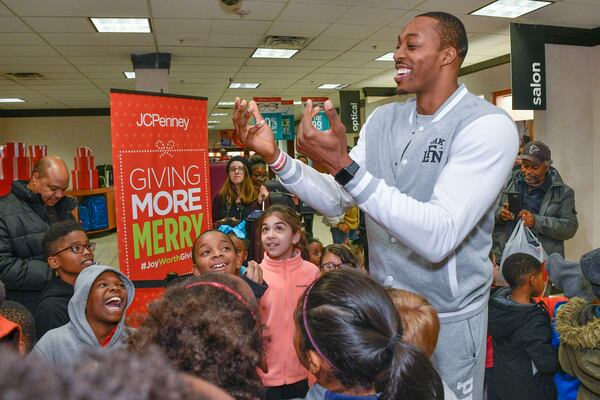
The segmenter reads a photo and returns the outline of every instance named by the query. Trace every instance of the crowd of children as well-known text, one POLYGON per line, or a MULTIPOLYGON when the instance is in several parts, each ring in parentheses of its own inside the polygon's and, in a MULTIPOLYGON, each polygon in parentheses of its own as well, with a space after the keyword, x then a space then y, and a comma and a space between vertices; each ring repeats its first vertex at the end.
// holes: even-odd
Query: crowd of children
MULTIPOLYGON (((276 204, 267 208, 253 225, 232 217, 214 222, 214 229, 203 232, 193 243, 191 273, 170 279, 162 296, 150 304, 141 325, 134 330, 126 325, 126 312, 134 297, 134 284, 119 270, 95 263, 95 245, 75 222, 53 224, 42 239, 48 265, 56 273, 41 296, 34 319, 16 304, 2 304, 3 292, 0 282, 0 341, 6 346, 0 346, 0 399, 58 398, 175 399, 207 398, 272 399, 456 399, 430 361, 438 340, 440 322, 434 308, 420 294, 381 286, 369 276, 359 246, 344 244, 323 245, 317 237, 306 237, 299 213, 288 207, 276 204), (249 257, 249 249, 257 247, 263 253, 260 264, 249 257)), ((547 267, 533 256, 517 252, 504 260, 502 274, 508 286, 493 287, 489 302, 487 384, 487 399, 595 399, 600 395, 600 248, 567 267, 565 260, 552 258, 547 267), (548 283, 547 274, 566 296, 551 300, 541 297, 548 283)))

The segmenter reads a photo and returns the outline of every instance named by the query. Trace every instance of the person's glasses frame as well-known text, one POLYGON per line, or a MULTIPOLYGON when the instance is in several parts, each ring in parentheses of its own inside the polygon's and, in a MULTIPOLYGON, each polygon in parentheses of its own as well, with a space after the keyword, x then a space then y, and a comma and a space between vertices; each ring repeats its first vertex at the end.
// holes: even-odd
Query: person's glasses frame
POLYGON ((74 244, 52 254, 51 256, 55 256, 65 251, 70 250, 75 254, 81 254, 84 250, 84 248, 91 252, 95 251, 96 247, 96 243, 94 242, 89 242, 85 244, 74 244))
POLYGON ((331 263, 332 262, 329 263, 321 264, 321 269, 327 272, 328 272, 345 268, 350 268, 352 265, 349 263, 343 262, 339 264, 331 263))

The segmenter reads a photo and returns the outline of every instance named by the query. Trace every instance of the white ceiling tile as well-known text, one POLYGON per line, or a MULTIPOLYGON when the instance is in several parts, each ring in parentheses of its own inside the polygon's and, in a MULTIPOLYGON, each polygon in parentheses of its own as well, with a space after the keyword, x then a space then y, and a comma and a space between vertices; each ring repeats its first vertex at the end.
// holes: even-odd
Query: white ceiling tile
POLYGON ((76 46, 55 46, 56 50, 60 52, 64 56, 68 58, 73 57, 93 56, 100 57, 118 57, 129 56, 134 53, 151 53, 155 51, 154 46, 87 46, 80 45, 76 46))
POLYGON ((65 64, 66 65, 49 65, 37 64, 26 66, 19 66, 17 71, 14 66, 7 66, 1 65, 1 58, 0 60, 0 73, 11 72, 33 72, 42 73, 49 72, 76 72, 76 70, 73 66, 65 64))
POLYGON ((238 19, 236 20, 229 20, 215 21, 212 26, 211 30, 211 34, 224 34, 231 35, 229 34, 240 35, 264 35, 271 24, 271 21, 262 21, 238 19))
POLYGON ((313 50, 346 50, 352 47, 360 41, 356 39, 339 39, 321 38, 319 37, 314 40, 306 49, 313 50))
POLYGON ((163 35, 167 34, 172 35, 187 35, 191 34, 201 36, 203 36, 209 33, 212 25, 212 21, 207 19, 184 19, 162 18, 153 18, 153 24, 156 33, 159 38, 163 35))
MULTIPOLYGON (((224 7, 221 7, 219 1, 177 0, 151 0, 152 9, 154 17, 189 18, 218 19, 227 19, 240 20, 239 16, 232 12, 228 12, 224 7)), ((248 20, 274 20, 285 5, 282 3, 278 3, 248 0, 244 0, 242 6, 243 9, 250 12, 244 18, 248 20)))
POLYGON ((320 37, 325 38, 359 39, 363 39, 367 37, 377 31, 380 28, 376 26, 359 25, 353 24, 349 25, 339 24, 337 23, 330 26, 326 31, 322 33, 320 37))
POLYGON ((44 45, 46 44, 39 36, 34 33, 2 33, 0 36, 0 45, 44 45))
POLYGON ((336 23, 344 24, 369 25, 379 26, 388 24, 404 15, 407 10, 366 7, 352 7, 349 11, 336 21, 336 23))
POLYGON ((334 60, 329 62, 322 67, 320 68, 343 67, 347 67, 345 68, 351 67, 356 68, 361 66, 366 63, 364 62, 366 61, 338 60, 334 60))
POLYGON ((74 17, 23 17, 24 21, 33 29, 37 32, 54 33, 94 33, 97 32, 88 18, 74 17))
POLYGON ((104 0, 100 1, 94 0, 29 0, 25 1, 19 0, 4 0, 4 3, 20 16, 63 16, 104 17, 108 16, 113 17, 148 17, 148 10, 145 0, 104 0))
POLYGON ((412 10, 407 12, 402 16, 391 23, 388 25, 391 27, 395 27, 400 28, 398 32, 399 34, 402 28, 403 28, 416 16, 423 13, 423 11, 417 10, 412 10))
POLYGON ((307 50, 305 49, 298 53, 292 58, 297 59, 306 59, 325 60, 329 60, 336 57, 342 53, 341 49, 337 51, 313 50, 307 50))
POLYGON ((386 53, 395 51, 395 49, 397 42, 397 37, 395 36, 385 40, 379 39, 374 39, 368 38, 358 44, 352 48, 352 51, 365 52, 376 52, 381 55, 386 53))
POLYGON ((132 46, 136 45, 147 46, 151 46, 154 42, 151 34, 133 33, 81 33, 76 35, 68 33, 42 33, 41 35, 51 44, 56 46, 65 45, 111 46, 132 46))
POLYGON ((23 66, 34 65, 38 63, 45 65, 65 65, 69 63, 62 57, 54 56, 42 56, 38 57, 32 56, 17 56, 13 57, 9 56, 5 56, 0 60, 0 64, 5 65, 23 66))
POLYGON ((31 29, 24 24, 19 18, 11 16, 0 16, 0 33, 10 32, 17 33, 31 32, 31 29))
POLYGON ((256 35, 237 35, 215 34, 211 34, 208 38, 208 46, 233 47, 256 47, 262 39, 262 36, 256 35))
POLYGON ((270 35, 309 37, 310 38, 316 37, 331 25, 327 23, 306 22, 280 21, 276 21, 266 34, 270 35))
POLYGON ((0 4, 0 16, 12 16, 13 14, 12 12, 1 3, 0 4))
POLYGON ((502 18, 491 17, 471 15, 465 15, 460 18, 465 26, 466 30, 470 33, 474 32, 485 33, 497 33, 501 31, 506 30, 509 26, 510 20, 502 18))
POLYGON ((220 66, 218 65, 227 66, 241 66, 246 60, 246 58, 231 58, 209 57, 187 57, 173 56, 171 60, 171 64, 186 65, 209 65, 220 66))
POLYGON ((109 71, 120 73, 124 71, 131 71, 132 67, 131 63, 124 63, 126 64, 112 65, 94 65, 96 64, 88 65, 84 65, 78 66, 79 70, 84 73, 93 72, 111 72, 109 71))
POLYGON ((114 56, 90 57, 80 57, 72 56, 68 58, 70 62, 77 66, 92 65, 105 65, 124 64, 131 63, 131 57, 128 55, 124 55, 119 57, 114 56))
POLYGON ((446 0, 428 0, 416 7, 418 10, 429 11, 444 11, 459 16, 462 14, 467 14, 480 8, 490 3, 490 0, 454 0, 450 1, 446 0))
POLYGON ((172 47, 179 46, 187 46, 202 47, 207 45, 208 41, 208 34, 197 33, 193 32, 190 32, 186 34, 163 34, 157 35, 157 41, 159 46, 168 46, 172 47))
POLYGON ((320 22, 331 23, 335 21, 345 13, 350 7, 340 5, 310 4, 311 5, 293 3, 288 5, 279 17, 280 21, 314 22, 320 22))
POLYGON ((8 46, 0 46, 0 57, 7 56, 54 56, 58 55, 54 49, 49 46, 45 45, 41 46, 18 46, 10 45, 8 46))
POLYGON ((397 8, 407 10, 411 9, 423 1, 421 0, 368 0, 364 1, 364 0, 356 3, 355 5, 363 5, 371 7, 392 8, 397 8))
POLYGON ((593 28, 600 27, 600 0, 593 4, 565 3, 555 3, 519 18, 517 22, 522 22, 582 28, 593 28))

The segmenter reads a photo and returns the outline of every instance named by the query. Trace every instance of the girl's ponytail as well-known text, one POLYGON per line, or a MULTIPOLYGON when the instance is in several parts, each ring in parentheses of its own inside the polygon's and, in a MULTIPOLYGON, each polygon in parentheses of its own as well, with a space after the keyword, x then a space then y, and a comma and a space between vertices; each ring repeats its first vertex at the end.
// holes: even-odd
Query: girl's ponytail
POLYGON ((425 354, 412 345, 401 340, 398 334, 391 338, 387 348, 393 355, 389 367, 384 373, 384 381, 375 383, 376 390, 383 392, 383 400, 401 399, 422 400, 429 400, 444 399, 442 381, 438 374, 425 354))

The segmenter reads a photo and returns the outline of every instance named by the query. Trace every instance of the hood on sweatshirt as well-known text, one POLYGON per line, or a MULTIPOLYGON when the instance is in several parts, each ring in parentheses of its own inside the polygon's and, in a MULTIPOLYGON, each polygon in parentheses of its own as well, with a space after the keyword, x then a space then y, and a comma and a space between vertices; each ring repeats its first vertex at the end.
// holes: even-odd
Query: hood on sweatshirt
POLYGON ((535 313, 539 312, 539 306, 535 304, 526 305, 516 303, 509 298, 512 292, 509 287, 502 287, 492 292, 489 303, 489 328, 491 335, 497 338, 511 336, 514 332, 525 324, 535 313))
POLYGON ((109 266, 99 265, 93 265, 84 269, 79 275, 76 281, 74 289, 74 293, 68 305, 68 312, 70 320, 74 327, 80 340, 94 347, 98 347, 98 341, 93 331, 86 318, 86 306, 91 288, 96 279, 103 273, 107 271, 115 273, 122 281, 125 287, 127 295, 127 301, 121 319, 111 340, 109 346, 119 340, 122 332, 125 328, 124 322, 126 311, 133 301, 135 291, 134 286, 130 279, 118 270, 109 266))

